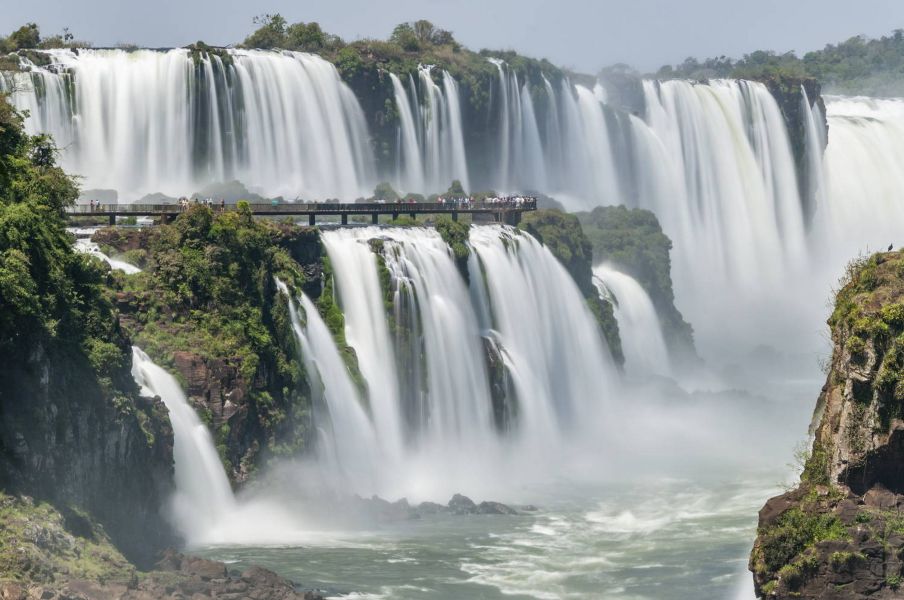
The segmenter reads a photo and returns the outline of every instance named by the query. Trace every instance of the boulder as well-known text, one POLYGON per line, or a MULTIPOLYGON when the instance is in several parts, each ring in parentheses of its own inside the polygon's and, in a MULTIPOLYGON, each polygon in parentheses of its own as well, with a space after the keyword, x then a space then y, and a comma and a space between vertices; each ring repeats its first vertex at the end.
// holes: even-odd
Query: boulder
POLYGON ((475 513, 477 509, 477 505, 469 497, 459 494, 455 494, 448 503, 448 508, 452 514, 462 515, 475 513))

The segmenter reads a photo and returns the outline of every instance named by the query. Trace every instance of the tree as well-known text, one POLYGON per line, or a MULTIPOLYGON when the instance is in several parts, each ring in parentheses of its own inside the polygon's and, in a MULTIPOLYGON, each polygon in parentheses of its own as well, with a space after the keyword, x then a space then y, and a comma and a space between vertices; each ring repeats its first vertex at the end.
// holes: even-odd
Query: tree
POLYGON ((451 31, 436 28, 432 36, 432 43, 435 45, 448 45, 459 46, 455 40, 451 31))
POLYGON ((429 21, 423 19, 416 21, 413 25, 413 30, 418 41, 422 45, 429 45, 434 43, 434 37, 435 28, 433 24, 429 21))
POLYGON ((400 46, 404 50, 411 52, 416 52, 421 48, 416 34, 413 27, 408 23, 403 23, 396 26, 391 35, 390 40, 400 46))
POLYGON ((449 188, 446 192, 446 194, 451 196, 458 197, 462 197, 466 195, 466 193, 460 181, 456 179, 457 180, 453 180, 449 188))
POLYGON ((287 46, 286 34, 287 30, 287 22, 279 13, 259 15, 252 20, 259 28, 246 38, 242 45, 247 48, 257 48, 262 49, 283 48, 287 46))
POLYGON ((9 36, 8 41, 13 46, 13 50, 27 49, 31 49, 39 47, 41 40, 38 24, 32 23, 28 23, 14 32, 9 36))
POLYGON ((388 182, 381 182, 374 188, 374 199, 387 201, 388 202, 393 202, 399 199, 399 195, 388 182))
POLYGON ((287 48, 294 50, 307 51, 315 51, 323 49, 327 44, 327 37, 317 22, 308 23, 300 22, 288 26, 285 35, 287 48))

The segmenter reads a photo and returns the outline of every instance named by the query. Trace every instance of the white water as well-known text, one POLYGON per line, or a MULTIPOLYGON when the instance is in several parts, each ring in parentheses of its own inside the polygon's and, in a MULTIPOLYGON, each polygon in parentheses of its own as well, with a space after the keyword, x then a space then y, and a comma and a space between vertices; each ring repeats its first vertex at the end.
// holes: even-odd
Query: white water
POLYGON ((190 544, 196 542, 235 511, 236 502, 210 433, 189 404, 177 380, 162 368, 152 362, 142 350, 132 346, 132 374, 144 395, 159 396, 167 407, 174 435, 175 491, 171 505, 173 519, 190 544))
POLYGON ((49 68, 35 68, 31 73, 0 75, 0 89, 13 88, 12 103, 30 111, 27 131, 51 133, 62 151, 62 162, 67 171, 84 176, 83 188, 116 188, 121 199, 134 200, 147 193, 162 192, 171 196, 187 195, 211 183, 237 179, 264 195, 312 200, 336 197, 352 199, 373 187, 373 161, 368 148, 368 132, 360 106, 331 63, 305 53, 228 50, 233 65, 224 65, 220 57, 205 55, 196 66, 186 49, 166 51, 56 50, 45 53, 54 61, 49 68))
POLYGON ((487 135, 474 135, 481 123, 464 123, 462 95, 450 74, 424 66, 408 79, 389 75, 399 116, 396 164, 377 174, 363 112, 331 64, 308 54, 230 50, 231 67, 216 56, 205 56, 195 65, 187 51, 49 51, 54 66, 0 78, 5 89, 15 84, 14 103, 29 110, 28 131, 52 133, 63 150, 63 166, 85 177, 84 188, 116 188, 125 200, 153 190, 181 196, 214 181, 235 178, 266 194, 349 200, 368 193, 377 179, 393 180, 404 192, 441 193, 455 177, 470 191, 492 188, 502 191, 531 188, 555 196, 572 209, 588 209, 601 204, 625 204, 654 210, 672 241, 676 303, 693 325, 704 356, 722 357, 724 352, 767 343, 790 332, 795 352, 823 347, 821 318, 816 315, 841 264, 855 252, 891 244, 904 212, 895 195, 904 176, 895 161, 903 143, 899 100, 829 99, 830 137, 823 164, 817 151, 825 137, 818 111, 806 109, 808 199, 801 199, 786 129, 776 102, 762 84, 724 80, 701 84, 677 81, 643 83, 643 107, 635 116, 609 106, 604 88, 575 85, 568 81, 524 81, 503 62, 495 60, 497 75, 486 105, 487 135), (804 205, 815 220, 807 230, 804 205), (782 310, 772 309, 782 289, 782 310))
POLYGON ((433 193, 445 191, 455 178, 461 182, 465 190, 471 190, 466 159, 458 85, 448 72, 441 71, 441 86, 434 81, 431 67, 419 66, 417 82, 410 77, 407 91, 396 74, 391 74, 396 105, 400 114, 399 133, 399 151, 401 156, 397 164, 396 183, 401 191, 419 193, 433 193))
POLYGON ((593 268, 594 280, 603 299, 614 295, 614 312, 618 324, 622 347, 625 357, 625 368, 630 373, 638 375, 648 374, 671 375, 670 361, 660 322, 654 306, 648 294, 634 278, 615 269, 608 265, 599 265, 593 268))
MULTIPOLYGON (((293 298, 289 298, 290 316, 314 396, 314 405, 320 416, 317 424, 320 431, 318 450, 329 474, 340 479, 335 484, 351 491, 372 492, 375 486, 374 476, 381 457, 374 428, 359 392, 355 386, 333 338, 316 307, 306 295, 299 293, 300 313, 293 298)), ((288 296, 288 291, 284 283, 277 281, 280 291, 288 296)))
POLYGON ((835 259, 846 260, 865 250, 883 250, 892 242, 896 248, 904 245, 900 229, 904 221, 904 202, 901 195, 904 184, 904 167, 899 159, 904 148, 904 100, 830 97, 827 101, 827 114, 829 122, 829 141, 823 163, 827 186, 827 202, 817 216, 817 231, 823 243, 822 249, 835 259))
POLYGON ((76 240, 75 247, 78 251, 96 256, 108 264, 112 269, 122 271, 126 274, 129 275, 141 272, 141 269, 127 262, 112 258, 100 251, 98 245, 87 239, 84 238, 76 240))
POLYGON ((582 418, 594 413, 612 397, 615 375, 610 356, 600 337, 598 328, 572 278, 547 248, 528 235, 501 227, 474 227, 469 238, 473 250, 470 268, 472 282, 481 281, 480 272, 484 272, 492 319, 492 333, 502 351, 515 388, 519 413, 518 430, 529 445, 554 443, 564 432, 572 431, 582 418))
POLYGON ((578 428, 581 419, 598 411, 612 396, 615 372, 594 321, 570 276, 549 251, 529 236, 503 227, 473 227, 471 233, 470 287, 466 286, 447 246, 435 230, 367 227, 326 231, 322 235, 336 279, 338 300, 346 316, 346 338, 355 351, 368 388, 372 420, 381 459, 375 492, 385 496, 441 499, 461 489, 483 489, 504 471, 534 478, 543 472, 539 464, 551 459, 547 445, 578 428), (496 423, 490 382, 484 361, 484 338, 489 338, 502 355, 511 385, 508 400, 516 405, 512 423, 496 423), (393 334, 387 321, 384 293, 380 285, 377 259, 368 241, 382 239, 385 260, 390 273, 394 321, 408 327, 393 334))

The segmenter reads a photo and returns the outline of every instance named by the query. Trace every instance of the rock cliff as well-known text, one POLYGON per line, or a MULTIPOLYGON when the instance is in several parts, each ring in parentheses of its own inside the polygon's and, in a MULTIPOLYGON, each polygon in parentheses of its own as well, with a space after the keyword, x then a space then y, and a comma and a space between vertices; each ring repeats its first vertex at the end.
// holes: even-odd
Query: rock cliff
POLYGON ((750 561, 758 594, 770 598, 848 599, 901 597, 904 576, 904 406, 904 253, 890 251, 850 264, 837 297, 831 320, 833 351, 826 383, 819 397, 814 418, 814 442, 797 488, 769 501, 760 512, 758 534, 750 561))

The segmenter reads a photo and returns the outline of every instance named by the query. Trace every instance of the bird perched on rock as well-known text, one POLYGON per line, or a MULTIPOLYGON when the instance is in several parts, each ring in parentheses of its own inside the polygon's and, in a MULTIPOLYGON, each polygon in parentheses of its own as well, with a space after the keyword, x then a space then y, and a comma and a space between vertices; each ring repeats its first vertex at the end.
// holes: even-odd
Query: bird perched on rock
POLYGON ((888 248, 888 251, 892 251, 893 247, 893 244, 890 244, 888 248))

